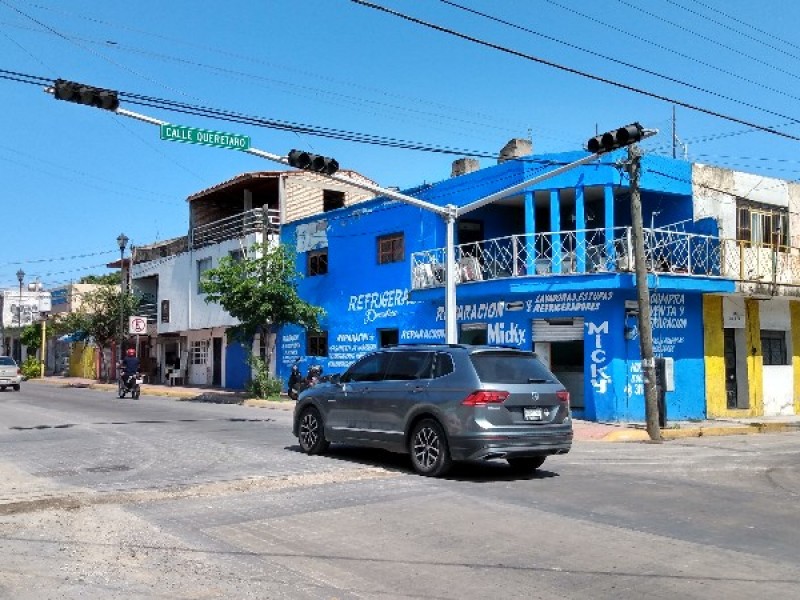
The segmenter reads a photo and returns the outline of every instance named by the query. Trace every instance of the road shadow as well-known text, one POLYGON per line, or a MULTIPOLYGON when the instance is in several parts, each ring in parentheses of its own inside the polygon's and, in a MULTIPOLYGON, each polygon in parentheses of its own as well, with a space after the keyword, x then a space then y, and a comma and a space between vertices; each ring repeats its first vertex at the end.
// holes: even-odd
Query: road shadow
MULTIPOLYGON (((512 469, 505 460, 492 460, 490 461, 473 461, 455 462, 448 473, 438 479, 471 483, 489 483, 499 481, 518 481, 547 479, 560 476, 557 473, 541 468, 531 472, 526 472, 512 469)), ((418 476, 412 466, 408 455, 379 449, 333 444, 323 456, 328 459, 390 470, 395 472, 418 476)), ((288 451, 304 454, 298 445, 284 447, 288 451)))

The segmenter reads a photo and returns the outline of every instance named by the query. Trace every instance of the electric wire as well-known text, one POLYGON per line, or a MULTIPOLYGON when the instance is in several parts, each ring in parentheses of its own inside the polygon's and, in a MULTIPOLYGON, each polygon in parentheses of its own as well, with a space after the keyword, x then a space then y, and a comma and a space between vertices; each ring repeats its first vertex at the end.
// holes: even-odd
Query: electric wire
POLYGON ((351 0, 351 2, 370 8, 427 28, 514 56, 628 91, 658 100, 663 101, 711 116, 743 125, 768 133, 800 142, 800 137, 764 126, 680 100, 645 90, 640 88, 583 71, 491 42, 439 25, 363 0, 351 0))
MULTIPOLYGON (((450 0, 439 0, 440 2, 458 9, 519 30, 566 46, 640 72, 722 99, 756 110, 779 117, 789 119, 794 123, 800 123, 798 119, 734 97, 677 78, 618 59, 546 34, 541 33, 526 27, 462 5, 450 0)), ((800 96, 789 96, 796 100, 800 100, 800 96)))

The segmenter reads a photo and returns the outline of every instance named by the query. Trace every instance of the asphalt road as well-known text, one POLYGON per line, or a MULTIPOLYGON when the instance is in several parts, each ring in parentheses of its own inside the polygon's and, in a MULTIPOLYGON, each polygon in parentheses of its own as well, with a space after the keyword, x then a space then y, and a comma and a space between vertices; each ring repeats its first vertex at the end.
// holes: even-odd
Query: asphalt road
POLYGON ((380 599, 631 598, 797 598, 800 578, 800 433, 686 439, 663 444, 579 442, 569 455, 550 458, 538 475, 519 477, 502 463, 459 465, 447 479, 435 480, 413 475, 406 457, 349 448, 334 448, 328 456, 309 457, 300 453, 290 432, 290 411, 176 401, 165 397, 117 400, 113 393, 27 383, 19 393, 0 393, 0 599, 88 598, 376 598, 380 599))

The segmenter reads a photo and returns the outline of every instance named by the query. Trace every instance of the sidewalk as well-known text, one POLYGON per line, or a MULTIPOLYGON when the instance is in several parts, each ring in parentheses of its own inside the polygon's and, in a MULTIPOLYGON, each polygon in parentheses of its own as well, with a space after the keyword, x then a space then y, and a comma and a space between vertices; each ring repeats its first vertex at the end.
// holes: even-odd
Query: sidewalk
MULTIPOLYGON (((671 440, 692 437, 742 435, 762 433, 800 432, 800 415, 775 417, 761 417, 734 419, 718 419, 699 421, 675 421, 667 423, 667 427, 661 430, 663 440, 671 440)), ((249 398, 248 394, 239 390, 230 390, 206 387, 170 386, 159 384, 142 384, 141 389, 143 395, 169 397, 177 400, 239 404, 246 406, 292 411, 296 403, 284 395, 285 400, 275 401, 249 398)), ((573 423, 574 441, 637 442, 650 441, 643 423, 600 423, 575 419, 573 423)), ((28 380, 24 385, 49 385, 107 390, 116 394, 117 383, 100 383, 95 380, 60 376, 48 376, 41 379, 28 380)))

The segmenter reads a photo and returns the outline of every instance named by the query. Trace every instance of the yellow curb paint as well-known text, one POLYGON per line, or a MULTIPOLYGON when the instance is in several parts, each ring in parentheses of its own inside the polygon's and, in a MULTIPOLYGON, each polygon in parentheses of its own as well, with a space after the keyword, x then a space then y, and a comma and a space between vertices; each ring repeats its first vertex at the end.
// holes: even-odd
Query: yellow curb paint
POLYGON ((602 438, 602 441, 615 442, 638 441, 646 441, 650 439, 646 431, 635 429, 623 429, 611 432, 602 438))
POLYGON ((792 359, 793 373, 794 411, 796 415, 800 415, 800 302, 790 302, 790 317, 793 354, 792 359))

